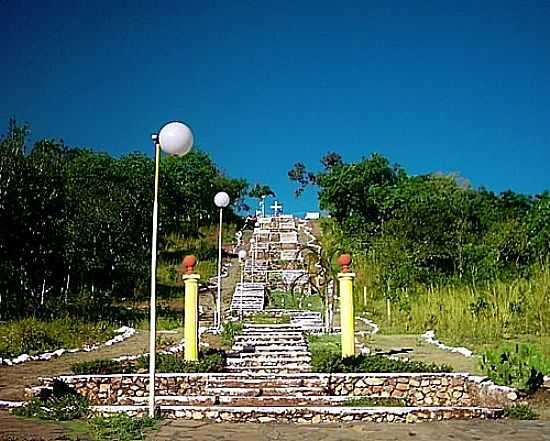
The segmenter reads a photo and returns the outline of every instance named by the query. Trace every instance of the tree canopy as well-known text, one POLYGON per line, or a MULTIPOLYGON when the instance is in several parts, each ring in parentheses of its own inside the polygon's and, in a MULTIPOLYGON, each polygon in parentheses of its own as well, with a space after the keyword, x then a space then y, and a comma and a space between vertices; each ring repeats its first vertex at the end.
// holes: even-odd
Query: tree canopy
MULTIPOLYGON (((27 144, 29 129, 10 121, 7 133, 0 138, 0 318, 51 312, 59 302, 66 302, 83 294, 90 296, 125 297, 137 290, 147 290, 150 253, 154 161, 144 154, 134 153, 117 158, 90 150, 70 148, 56 140, 40 140, 30 148, 27 144)), ((184 157, 162 157, 161 164, 159 227, 160 247, 164 238, 174 232, 191 236, 198 234, 199 227, 216 223, 217 209, 213 202, 214 195, 221 190, 228 192, 232 202, 225 219, 233 222, 237 216, 234 207, 238 207, 246 193, 247 182, 223 175, 205 152, 195 149, 184 157)))

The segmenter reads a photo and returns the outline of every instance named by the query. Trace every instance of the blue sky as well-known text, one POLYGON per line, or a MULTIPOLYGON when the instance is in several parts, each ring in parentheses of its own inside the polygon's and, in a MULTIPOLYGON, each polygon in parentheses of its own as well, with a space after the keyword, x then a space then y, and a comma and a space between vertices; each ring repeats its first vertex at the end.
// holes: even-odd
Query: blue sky
POLYGON ((410 173, 459 172, 476 186, 482 185, 498 192, 509 188, 524 193, 538 193, 550 188, 550 1, 359 1, 355 2, 247 1, 60 1, 0 0, 2 67, 0 71, 0 126, 4 132, 9 116, 31 124, 34 138, 61 138, 70 146, 90 147, 118 155, 133 151, 152 152, 149 135, 165 122, 176 119, 187 121, 194 130, 196 141, 228 174, 271 185, 288 211, 300 212, 316 208, 315 192, 309 191, 300 199, 295 199, 286 173, 297 160, 317 169, 321 155, 336 150, 349 162, 378 151, 404 167, 410 173))

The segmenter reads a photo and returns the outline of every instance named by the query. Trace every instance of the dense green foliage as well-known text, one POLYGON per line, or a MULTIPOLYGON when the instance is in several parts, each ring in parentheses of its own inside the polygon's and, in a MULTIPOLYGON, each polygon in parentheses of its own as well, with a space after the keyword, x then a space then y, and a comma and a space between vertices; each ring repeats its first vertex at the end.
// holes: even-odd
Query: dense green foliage
MULTIPOLYGON (((96 304, 110 304, 112 299, 128 297, 147 289, 150 249, 153 179, 154 164, 152 158, 138 152, 118 158, 88 150, 67 148, 63 143, 51 140, 37 141, 31 149, 27 147, 28 127, 18 127, 12 120, 5 136, 0 137, 0 319, 10 319, 32 315, 54 316, 81 297, 94 300, 96 304)), ((217 208, 212 202, 215 194, 222 189, 230 195, 233 207, 240 205, 247 186, 245 181, 225 177, 207 155, 196 149, 184 157, 164 156, 161 160, 161 173, 159 227, 160 249, 168 247, 165 239, 172 234, 198 236, 200 226, 216 224, 217 208)), ((236 219, 234 212, 228 208, 225 218, 230 222, 236 219)))
MULTIPOLYGON (((199 360, 195 362, 186 361, 183 354, 166 354, 158 353, 156 359, 156 366, 157 372, 164 373, 194 373, 217 372, 222 372, 226 365, 226 355, 223 350, 211 349, 207 349, 199 351, 199 360)), ((137 361, 137 368, 146 369, 149 367, 149 356, 142 356, 137 361)))
POLYGON ((97 375, 120 374, 126 374, 135 373, 137 370, 135 366, 111 359, 96 359, 94 360, 77 362, 71 365, 72 372, 77 375, 97 375))
POLYGON ((491 351, 487 351, 483 353, 480 361, 480 367, 495 383, 513 387, 530 392, 533 392, 542 385, 544 374, 550 373, 550 360, 546 358, 532 346, 527 344, 518 344, 514 346, 507 344, 503 344, 498 349, 491 351))
POLYGON ((56 350, 61 348, 72 349, 106 341, 114 336, 113 327, 105 322, 89 323, 76 320, 59 319, 46 322, 32 318, 15 321, 0 324, 0 358, 12 358, 24 353, 32 355, 56 350))
POLYGON ((526 196, 509 191, 497 195, 484 189, 475 190, 464 180, 456 176, 437 174, 410 176, 398 165, 391 166, 387 159, 375 153, 370 158, 354 163, 343 163, 340 158, 324 160, 325 169, 317 174, 308 173, 303 164, 296 164, 289 177, 303 186, 312 183, 318 185, 320 207, 328 212, 340 233, 339 241, 341 249, 365 256, 380 269, 378 284, 389 291, 409 287, 416 282, 431 284, 443 282, 466 282, 475 284, 498 277, 525 275, 533 263, 544 264, 550 255, 550 191, 536 196, 526 196))
POLYGON ((353 255, 353 269, 357 274, 354 291, 356 311, 367 311, 386 333, 422 333, 429 329, 435 329, 439 337, 452 344, 471 346, 479 351, 502 340, 530 340, 548 354, 550 328, 550 192, 527 196, 508 191, 497 195, 484 189, 474 189, 463 179, 454 175, 431 174, 410 176, 399 166, 390 164, 386 158, 376 154, 355 163, 344 163, 338 154, 329 154, 321 160, 324 168, 318 173, 308 172, 300 162, 289 173, 289 178, 299 184, 298 194, 308 184, 318 185, 320 206, 331 216, 321 220, 323 253, 329 251, 334 271, 334 255, 345 251, 353 255))
POLYGON ((145 429, 153 430, 159 427, 159 420, 154 418, 144 417, 131 417, 124 413, 107 416, 97 416, 89 420, 90 428, 95 440, 100 441, 124 441, 145 440, 145 429))

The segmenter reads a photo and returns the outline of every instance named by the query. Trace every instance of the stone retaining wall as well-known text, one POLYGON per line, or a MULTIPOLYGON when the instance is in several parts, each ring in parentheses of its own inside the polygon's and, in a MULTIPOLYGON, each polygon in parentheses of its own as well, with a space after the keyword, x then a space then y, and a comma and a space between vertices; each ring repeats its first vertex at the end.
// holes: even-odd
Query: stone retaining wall
MULTIPOLYGON (((280 395, 285 395, 285 379, 299 382, 301 387, 309 387, 322 388, 324 395, 341 396, 352 396, 387 397, 404 399, 411 406, 453 406, 468 407, 473 406, 498 408, 508 406, 518 399, 516 391, 506 387, 496 386, 485 377, 480 377, 459 373, 427 374, 369 374, 365 373, 353 374, 324 374, 299 373, 295 374, 157 374, 156 396, 205 396, 220 395, 219 388, 224 379, 235 384, 244 379, 248 381, 245 387, 261 389, 265 387, 280 388, 280 395), (215 392, 209 390, 210 386, 218 388, 215 392)), ((144 374, 118 375, 79 375, 58 377, 96 405, 125 405, 134 403, 131 397, 147 396, 148 391, 148 375, 144 374)), ((51 386, 53 378, 41 378, 42 386, 51 386)))
MULTIPOLYGON (((409 407, 403 408, 343 408, 309 407, 296 408, 280 407, 272 407, 260 408, 256 407, 224 408, 163 406, 159 413, 165 418, 180 418, 194 420, 209 420, 215 422, 268 423, 278 422, 303 424, 308 423, 316 424, 321 423, 342 423, 355 421, 374 422, 412 423, 422 421, 431 421, 457 419, 493 419, 501 417, 502 411, 497 409, 469 408, 435 407, 413 408, 409 407)), ((134 416, 147 416, 147 410, 146 406, 118 406, 114 407, 98 406, 92 409, 95 414, 106 415, 116 412, 124 412, 134 416)))

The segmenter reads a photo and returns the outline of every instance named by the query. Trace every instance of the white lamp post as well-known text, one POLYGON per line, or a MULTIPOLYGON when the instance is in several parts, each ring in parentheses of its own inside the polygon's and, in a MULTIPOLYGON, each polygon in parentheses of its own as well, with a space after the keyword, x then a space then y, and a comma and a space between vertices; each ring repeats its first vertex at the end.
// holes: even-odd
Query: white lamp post
POLYGON ((222 315, 221 290, 221 279, 222 257, 222 224, 223 208, 225 208, 229 205, 230 201, 229 195, 225 192, 222 191, 217 193, 214 198, 214 203, 219 209, 219 224, 218 247, 218 276, 217 291, 216 312, 214 315, 214 325, 217 329, 221 329, 222 315))
POLYGON ((253 284, 255 282, 254 278, 255 272, 255 259, 256 255, 255 250, 255 245, 256 241, 253 237, 250 241, 251 245, 252 261, 252 268, 251 272, 252 280, 253 284))
POLYGON ((190 128, 181 122, 170 122, 163 126, 158 134, 153 134, 152 139, 155 146, 154 198, 153 207, 153 225, 151 249, 151 287, 150 310, 149 367, 149 416, 154 418, 155 408, 155 381, 156 359, 156 271, 157 249, 158 211, 159 171, 161 149, 168 154, 180 156, 184 156, 191 150, 193 143, 193 135, 190 128))
POLYGON ((247 255, 247 254, 246 250, 240 250, 238 254, 239 259, 241 266, 241 271, 240 292, 240 318, 242 321, 243 317, 243 301, 242 296, 243 298, 244 284, 244 272, 245 262, 247 255))

